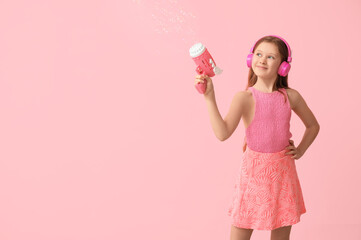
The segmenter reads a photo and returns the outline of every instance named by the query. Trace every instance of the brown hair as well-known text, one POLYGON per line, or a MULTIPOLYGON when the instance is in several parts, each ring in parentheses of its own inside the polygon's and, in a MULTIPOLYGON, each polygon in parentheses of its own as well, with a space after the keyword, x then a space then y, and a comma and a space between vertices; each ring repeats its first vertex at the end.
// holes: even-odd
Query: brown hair
MULTIPOLYGON (((288 49, 286 44, 280 39, 276 37, 272 36, 266 36, 257 41, 253 49, 253 53, 260 43, 265 42, 267 42, 272 43, 276 45, 281 56, 281 61, 280 65, 283 61, 287 61, 288 55, 288 49)), ((285 98, 285 102, 287 101, 286 97, 283 92, 280 91, 279 88, 291 89, 288 85, 288 74, 284 77, 277 74, 277 78, 275 82, 273 87, 273 91, 278 91, 282 93, 283 94, 285 98)), ((248 78, 248 82, 245 90, 254 85, 255 85, 256 81, 257 81, 257 77, 254 72, 252 68, 250 68, 249 71, 248 78)))

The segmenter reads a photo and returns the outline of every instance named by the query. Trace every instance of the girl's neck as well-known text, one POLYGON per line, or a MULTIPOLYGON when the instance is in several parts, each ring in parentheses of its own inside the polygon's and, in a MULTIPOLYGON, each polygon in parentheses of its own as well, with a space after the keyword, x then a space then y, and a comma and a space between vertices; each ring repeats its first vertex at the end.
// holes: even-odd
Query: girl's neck
POLYGON ((271 82, 264 83, 266 82, 261 81, 258 79, 256 83, 252 86, 258 90, 262 91, 263 92, 269 93, 274 91, 273 87, 274 83, 274 81, 270 83, 271 82))

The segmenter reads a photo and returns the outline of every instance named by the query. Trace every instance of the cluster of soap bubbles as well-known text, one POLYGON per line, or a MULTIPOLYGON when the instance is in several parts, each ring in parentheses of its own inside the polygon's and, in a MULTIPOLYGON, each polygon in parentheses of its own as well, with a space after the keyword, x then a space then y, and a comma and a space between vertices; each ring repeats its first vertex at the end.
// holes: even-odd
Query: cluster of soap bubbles
POLYGON ((147 5, 146 7, 154 24, 154 31, 159 34, 177 34, 184 41, 189 37, 194 38, 195 34, 194 27, 194 19, 197 17, 189 11, 185 10, 183 7, 178 4, 178 0, 156 0, 151 2, 144 0, 133 0, 134 3, 141 5, 147 5))

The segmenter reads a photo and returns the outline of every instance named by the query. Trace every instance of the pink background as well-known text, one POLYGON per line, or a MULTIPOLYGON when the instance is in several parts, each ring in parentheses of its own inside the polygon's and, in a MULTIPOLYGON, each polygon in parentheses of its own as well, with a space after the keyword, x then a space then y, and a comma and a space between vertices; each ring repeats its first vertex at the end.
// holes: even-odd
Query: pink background
MULTIPOLYGON (((189 47, 198 41, 205 44, 223 73, 213 78, 218 106, 222 116, 226 115, 234 94, 246 87, 248 72, 246 57, 256 40, 267 34, 281 35, 291 46, 293 59, 289 79, 289 86, 299 91, 321 124, 320 133, 302 158, 296 162, 307 211, 301 218, 301 222, 292 227, 291 239, 361 239, 360 148, 360 106, 361 2, 354 0, 333 2, 327 1, 208 1, 146 0, 108 1, 14 1, 0 1, 0 145, 0 240, 131 239, 229 239, 230 220, 226 213, 231 199, 235 177, 240 165, 244 128, 242 120, 231 138, 222 143, 214 136, 204 98, 194 88, 195 65, 188 53, 189 47)), ((296 147, 301 140, 306 127, 293 111, 291 121, 291 130, 296 147)), ((266 239, 271 232, 255 230, 251 239, 266 239)))

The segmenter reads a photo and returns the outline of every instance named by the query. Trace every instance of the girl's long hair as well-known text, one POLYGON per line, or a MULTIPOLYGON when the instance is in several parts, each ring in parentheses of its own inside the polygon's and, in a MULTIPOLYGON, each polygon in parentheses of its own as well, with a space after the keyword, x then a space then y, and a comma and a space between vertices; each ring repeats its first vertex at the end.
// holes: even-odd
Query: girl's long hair
MULTIPOLYGON (((265 42, 267 42, 272 43, 276 45, 281 56, 281 61, 280 65, 283 61, 287 61, 288 55, 288 49, 286 44, 280 39, 276 37, 270 36, 266 36, 262 38, 255 44, 255 45, 253 49, 253 53, 260 43, 265 42)), ((284 77, 277 74, 277 78, 275 82, 273 87, 273 91, 277 91, 281 92, 284 96, 285 98, 285 102, 287 101, 285 96, 284 93, 279 90, 279 88, 291 89, 288 85, 288 74, 284 77)), ((252 68, 250 68, 249 71, 248 78, 248 82, 245 90, 254 85, 255 85, 256 81, 257 81, 257 77, 254 72, 252 68)))

